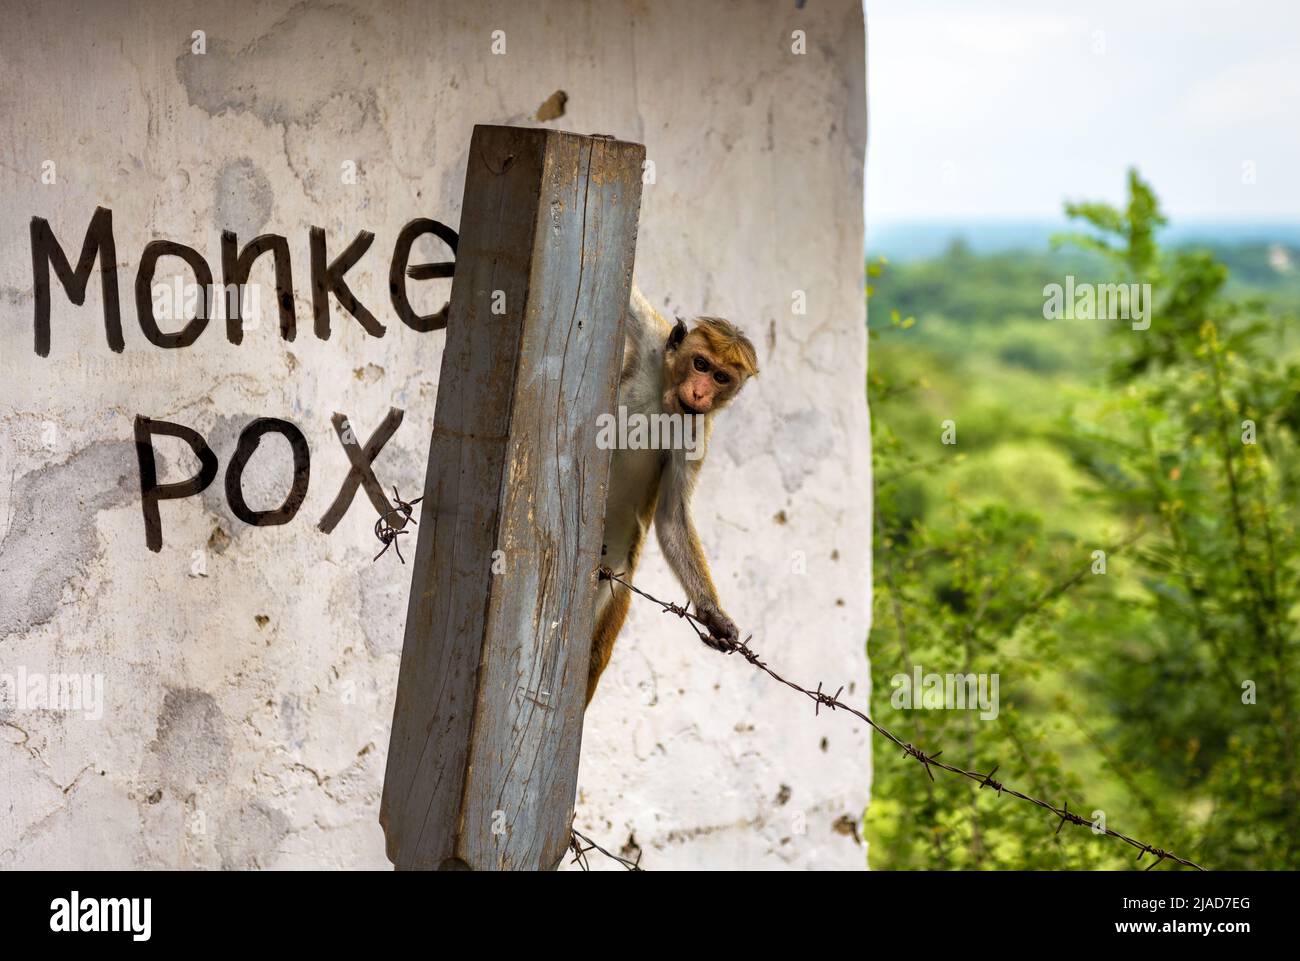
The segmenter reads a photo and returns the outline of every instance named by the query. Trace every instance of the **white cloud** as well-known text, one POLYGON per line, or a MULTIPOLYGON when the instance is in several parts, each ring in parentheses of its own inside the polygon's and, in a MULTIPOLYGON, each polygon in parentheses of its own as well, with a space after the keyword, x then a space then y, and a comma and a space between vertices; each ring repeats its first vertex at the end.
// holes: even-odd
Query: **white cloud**
POLYGON ((1121 198, 1126 167, 1136 164, 1154 183, 1169 213, 1180 219, 1300 218, 1300 194, 1292 173, 1300 170, 1300 129, 1293 112, 1300 101, 1300 4, 1266 0, 1247 5, 1220 0, 1134 3, 1130 0, 1099 0, 1086 6, 1024 0, 970 3, 868 0, 868 218, 873 222, 925 218, 1055 218, 1065 197, 1121 198), (1257 163, 1261 176, 1245 190, 1240 173, 1245 159, 1257 163))

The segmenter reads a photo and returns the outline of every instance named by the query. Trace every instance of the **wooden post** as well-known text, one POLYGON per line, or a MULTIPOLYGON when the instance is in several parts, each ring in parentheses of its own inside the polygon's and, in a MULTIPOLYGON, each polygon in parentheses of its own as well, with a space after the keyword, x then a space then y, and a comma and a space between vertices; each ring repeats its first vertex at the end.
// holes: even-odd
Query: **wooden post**
POLYGON ((567 849, 576 788, 597 569, 600 563, 610 452, 596 447, 596 416, 614 409, 638 225, 644 146, 541 129, 476 125, 471 141, 455 269, 381 810, 389 858, 400 869, 552 869, 567 849))

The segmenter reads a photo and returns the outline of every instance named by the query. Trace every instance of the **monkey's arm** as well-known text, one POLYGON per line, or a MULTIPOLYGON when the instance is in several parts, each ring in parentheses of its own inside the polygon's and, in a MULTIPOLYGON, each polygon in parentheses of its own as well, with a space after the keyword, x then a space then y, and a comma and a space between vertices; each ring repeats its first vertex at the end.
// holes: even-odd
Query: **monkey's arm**
POLYGON ((630 370, 643 359, 662 352, 673 329, 673 325, 651 305, 635 284, 631 289, 625 334, 625 370, 630 370))
POLYGON ((737 627, 721 609, 717 593, 690 511, 690 502, 701 460, 687 460, 680 449, 669 452, 664 469, 655 517, 656 533, 663 552, 670 566, 696 610, 696 615, 709 629, 714 638, 724 641, 736 641, 740 637, 737 627))

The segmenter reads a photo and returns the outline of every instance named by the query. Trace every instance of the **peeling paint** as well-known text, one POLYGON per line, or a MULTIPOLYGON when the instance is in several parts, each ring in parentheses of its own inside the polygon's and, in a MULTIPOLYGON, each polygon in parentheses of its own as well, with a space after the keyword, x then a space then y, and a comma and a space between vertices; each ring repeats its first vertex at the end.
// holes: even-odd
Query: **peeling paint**
POLYGON ((357 8, 341 5, 300 2, 288 10, 267 32, 241 47, 219 37, 209 37, 205 55, 192 55, 188 48, 176 58, 176 73, 191 104, 214 116, 229 112, 252 114, 269 125, 312 124, 331 100, 339 96, 359 105, 364 104, 374 76, 364 58, 353 54, 362 42, 369 41, 373 48, 379 46, 368 17, 357 8), (317 66, 304 71, 304 57, 317 66))
POLYGON ((189 688, 167 690, 157 721, 156 738, 148 747, 157 758, 160 775, 179 796, 185 796, 208 785, 221 782, 229 772, 233 748, 225 717, 213 696, 205 691, 189 688))
POLYGON ((568 101, 568 94, 563 90, 557 90, 540 105, 535 114, 535 119, 540 122, 548 122, 564 116, 566 111, 566 105, 568 101))
POLYGON ((101 440, 63 461, 31 471, 18 478, 10 495, 13 516, 0 547, 0 636, 27 631, 51 621, 63 606, 64 587, 75 577, 84 573, 97 545, 96 520, 99 512, 128 503, 138 492, 138 469, 132 443, 101 440))
POLYGON ((285 814, 256 799, 240 805, 229 811, 220 819, 216 839, 216 846, 220 855, 221 867, 226 870, 241 870, 263 868, 274 864, 277 848, 290 831, 291 823, 285 814))
POLYGON ((223 164, 217 177, 214 192, 214 215, 216 223, 223 229, 234 231, 242 244, 247 244, 271 219, 274 197, 270 180, 266 174, 247 157, 223 164))

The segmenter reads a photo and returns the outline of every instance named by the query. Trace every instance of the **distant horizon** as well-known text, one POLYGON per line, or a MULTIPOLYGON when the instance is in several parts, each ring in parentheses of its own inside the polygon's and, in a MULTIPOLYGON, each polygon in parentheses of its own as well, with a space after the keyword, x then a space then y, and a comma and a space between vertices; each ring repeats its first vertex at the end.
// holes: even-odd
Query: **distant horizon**
MULTIPOLYGON (((951 224, 955 223, 996 224, 1000 223, 1023 224, 1074 223, 1063 214, 1058 217, 1023 215, 970 215, 950 216, 930 214, 904 217, 893 217, 880 221, 880 225, 890 228, 902 225, 923 224, 951 224)), ((1217 217, 1205 216, 1173 220, 1162 230, 1189 224, 1219 224, 1300 226, 1300 218, 1290 217, 1259 217, 1229 216, 1217 217)), ((868 225, 872 222, 868 212, 868 225)))
MULTIPOLYGON (((868 213, 865 249, 871 255, 883 254, 893 259, 904 260, 933 257, 942 254, 954 240, 961 239, 975 252, 980 254, 1046 249, 1052 235, 1065 232, 1086 232, 1086 226, 1063 216, 1056 218, 1007 217, 954 217, 920 216, 913 218, 893 218, 875 224, 868 213)), ((1159 236, 1165 243, 1212 242, 1235 244, 1278 244, 1300 248, 1300 221, 1284 218, 1226 218, 1187 219, 1171 223, 1160 230, 1159 236)))

